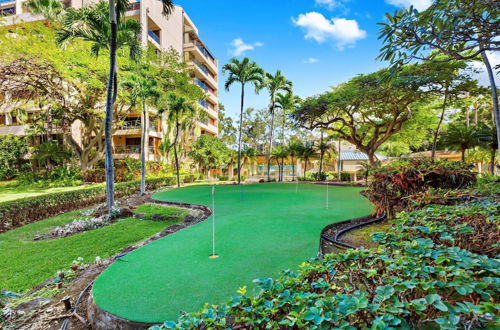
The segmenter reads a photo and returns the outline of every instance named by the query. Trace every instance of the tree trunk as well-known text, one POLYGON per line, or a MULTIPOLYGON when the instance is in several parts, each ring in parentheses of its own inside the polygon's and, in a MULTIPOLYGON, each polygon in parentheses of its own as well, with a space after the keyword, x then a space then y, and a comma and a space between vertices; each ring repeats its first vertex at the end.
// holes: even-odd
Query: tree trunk
POLYGON ((140 192, 143 196, 146 192, 146 163, 148 148, 149 137, 148 136, 148 128, 149 124, 147 111, 146 106, 146 101, 147 100, 143 99, 141 124, 142 128, 141 141, 141 175, 140 192))
POLYGON ((285 143, 285 136, 286 120, 286 112, 284 108, 283 110, 283 118, 282 135, 282 144, 284 147, 285 143))
POLYGON ((304 176, 304 182, 306 179, 307 165, 307 159, 305 159, 304 170, 304 174, 303 178, 304 176))
POLYGON ((292 154, 291 158, 292 164, 292 181, 295 181, 295 167, 294 158, 292 154))
POLYGON ((117 21, 116 5, 114 0, 109 0, 110 16, 110 24, 111 32, 110 43, 109 74, 107 88, 106 104, 104 129, 105 133, 105 157, 106 179, 106 198, 108 211, 110 215, 114 204, 114 170, 112 148, 112 130, 113 114, 114 100, 116 97, 114 91, 116 84, 116 57, 117 21))
POLYGON ((491 149, 490 167, 490 171, 493 176, 495 173, 495 163, 496 149, 491 148, 493 149, 491 149))
POLYGON ((445 93, 441 114, 440 119, 437 126, 435 132, 434 130, 433 142, 432 146, 431 159, 434 163, 435 157, 437 145, 437 141, 440 130, 441 125, 444 119, 445 111, 446 111, 447 101, 448 87, 447 85, 445 92, 445 93))
POLYGON ((177 175, 177 186, 179 189, 180 185, 180 178, 179 163, 177 149, 177 143, 179 131, 179 124, 178 119, 176 114, 176 128, 174 140, 174 146, 173 144, 174 152, 175 163, 177 175))
POLYGON ((274 111, 275 106, 274 99, 273 99, 271 107, 271 118, 270 137, 269 141, 268 160, 267 168, 268 176, 268 182, 270 182, 270 175, 271 159, 271 155, 273 144, 273 139, 274 119, 274 111))
POLYGON ((241 184, 241 154, 242 134, 242 126, 244 102, 244 85, 242 82, 241 89, 241 97, 240 116, 239 129, 238 148, 237 165, 238 171, 237 176, 238 174, 238 185, 241 184))
POLYGON ((323 131, 321 131, 320 144, 321 149, 320 150, 320 160, 319 173, 321 173, 323 168, 323 158, 324 154, 323 141, 323 131))
MULTIPOLYGON (((493 111, 494 115, 497 134, 497 140, 499 147, 500 145, 500 114, 498 98, 496 85, 493 71, 485 51, 481 53, 482 58, 487 70, 491 89, 493 105, 493 111)), ((498 150, 498 158, 500 161, 500 148, 498 150)))
POLYGON ((366 152, 367 156, 368 156, 370 165, 374 165, 376 164, 376 160, 375 153, 374 151, 368 151, 370 152, 366 152))
POLYGON ((462 162, 465 162, 465 154, 466 150, 465 148, 461 148, 461 158, 462 162))

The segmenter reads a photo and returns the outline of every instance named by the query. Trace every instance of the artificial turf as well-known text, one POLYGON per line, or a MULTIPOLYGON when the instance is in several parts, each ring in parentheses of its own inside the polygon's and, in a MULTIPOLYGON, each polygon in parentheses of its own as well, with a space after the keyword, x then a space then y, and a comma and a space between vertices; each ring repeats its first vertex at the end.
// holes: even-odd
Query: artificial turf
MULTIPOLYGON (((328 224, 350 218, 367 215, 372 208, 367 200, 359 194, 361 188, 329 186, 329 209, 326 208, 326 186, 300 184, 296 194, 294 184, 272 183, 244 185, 240 193, 240 186, 217 186, 215 197, 216 250, 220 257, 216 259, 208 258, 212 251, 212 222, 211 218, 161 239, 130 253, 113 264, 96 279, 93 289, 93 296, 98 306, 113 314, 130 320, 144 322, 159 322, 176 319, 181 311, 195 311, 206 303, 215 304, 227 301, 241 286, 247 286, 250 292, 257 290, 252 281, 257 278, 278 276, 282 270, 297 269, 300 263, 317 254, 321 229, 328 224)), ((154 198, 159 200, 200 204, 211 207, 211 186, 193 186, 156 194, 154 198)))

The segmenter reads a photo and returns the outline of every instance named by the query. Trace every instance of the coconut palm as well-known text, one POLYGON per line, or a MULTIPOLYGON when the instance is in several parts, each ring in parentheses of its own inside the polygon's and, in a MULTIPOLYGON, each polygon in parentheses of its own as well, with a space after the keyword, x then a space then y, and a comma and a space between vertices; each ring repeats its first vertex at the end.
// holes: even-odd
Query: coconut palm
POLYGON ((250 147, 246 147, 242 150, 241 155, 241 165, 240 171, 243 166, 243 165, 250 164, 255 164, 256 160, 257 162, 257 157, 258 151, 255 149, 250 147))
MULTIPOLYGON (((68 10, 63 20, 63 27, 58 36, 58 42, 63 43, 67 40, 77 38, 93 42, 91 49, 94 54, 98 54, 100 49, 108 49, 110 62, 107 89, 105 119, 104 125, 105 137, 106 190, 107 206, 110 213, 114 202, 114 174, 112 150, 112 137, 113 109, 118 87, 116 53, 120 47, 128 46, 132 57, 136 56, 140 48, 139 37, 141 28, 140 23, 130 19, 121 20, 130 6, 130 0, 109 0, 107 6, 102 2, 97 5, 68 10)), ((172 0, 161 0, 162 6, 162 15, 169 16, 175 7, 172 0)))
POLYGON ((305 162, 304 171, 304 180, 306 179, 307 165, 310 161, 310 160, 315 154, 315 150, 313 145, 305 145, 301 150, 299 156, 298 154, 298 158, 305 162))
POLYGON ((285 139, 286 121, 287 116, 291 111, 297 107, 300 99, 296 96, 290 91, 285 92, 287 93, 277 93, 276 100, 276 106, 282 110, 282 120, 283 118, 282 125, 282 145, 286 144, 285 143, 285 139))
POLYGON ((291 93, 292 89, 292 83, 288 80, 283 75, 280 70, 277 70, 275 74, 266 73, 264 84, 260 87, 268 90, 270 98, 270 105, 269 109, 271 116, 271 122, 269 134, 268 159, 267 169, 268 173, 268 181, 270 181, 271 152, 273 148, 273 140, 274 122, 276 105, 277 105, 276 99, 278 92, 282 91, 291 93))
POLYGON ((199 110, 195 103, 188 99, 183 96, 179 96, 174 93, 170 93, 167 98, 168 106, 168 110, 167 119, 169 126, 174 128, 174 134, 173 147, 176 171, 177 175, 177 186, 180 187, 180 171, 179 164, 178 149, 179 135, 183 127, 187 123, 191 122, 193 118, 197 116, 199 110))
POLYGON ((141 103, 141 175, 140 192, 143 196, 146 192, 146 161, 148 148, 149 134, 148 136, 149 128, 149 117, 147 107, 148 100, 159 97, 160 93, 157 81, 148 77, 138 74, 131 74, 127 76, 122 84, 124 88, 128 91, 132 107, 137 103, 141 103))
POLYGON ((304 146, 301 142, 297 140, 293 140, 288 146, 289 154, 291 159, 292 167, 292 181, 295 181, 295 159, 300 157, 300 155, 304 147, 304 146))
POLYGON ((495 171, 495 159, 497 151, 499 147, 498 145, 497 132, 494 126, 485 125, 478 130, 478 136, 479 144, 485 148, 490 149, 490 171, 493 175, 495 171))
POLYGON ((239 82, 241 85, 241 95, 240 118, 239 125, 238 148, 238 159, 237 163, 238 173, 238 184, 241 184, 241 177, 240 173, 241 165, 241 155, 242 133, 243 112, 244 104, 245 85, 248 83, 254 85, 256 93, 258 90, 257 86, 263 83, 264 71, 254 62, 249 60, 246 56, 242 61, 235 58, 230 59, 229 63, 225 64, 222 69, 223 73, 228 74, 225 84, 226 91, 228 91, 233 84, 239 82))
POLYGON ((458 123, 456 124, 450 124, 445 132, 442 137, 441 141, 445 146, 453 148, 458 148, 461 152, 461 158, 464 163, 465 161, 465 154, 466 150, 478 145, 479 142, 478 137, 479 137, 477 129, 473 127, 469 127, 463 124, 458 123))
POLYGON ((49 27, 56 20, 61 16, 64 11, 63 2, 56 0, 28 0, 22 3, 23 7, 27 9, 32 13, 36 15, 42 15, 45 19, 44 24, 49 27))
POLYGON ((282 182, 283 180, 285 158, 286 160, 289 156, 289 149, 282 145, 277 145, 273 150, 271 154, 271 158, 276 160, 278 167, 278 181, 282 182))

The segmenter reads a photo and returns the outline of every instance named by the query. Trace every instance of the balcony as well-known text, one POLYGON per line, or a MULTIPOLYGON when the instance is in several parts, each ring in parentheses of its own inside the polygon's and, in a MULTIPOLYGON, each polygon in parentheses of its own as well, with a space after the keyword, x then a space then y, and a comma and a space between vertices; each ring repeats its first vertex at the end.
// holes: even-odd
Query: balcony
MULTIPOLYGON (((115 146, 115 152, 119 154, 136 154, 141 152, 141 146, 139 145, 124 145, 120 146, 115 146)), ((153 146, 148 146, 148 151, 153 154, 154 150, 153 146)))
POLYGON ((152 30, 148 30, 148 36, 155 41, 158 45, 159 46, 161 45, 160 41, 160 37, 153 31, 152 30))
POLYGON ((0 126, 0 135, 10 135, 23 136, 27 135, 27 130, 31 127, 28 125, 17 125, 13 124, 15 125, 5 126, 0 126))

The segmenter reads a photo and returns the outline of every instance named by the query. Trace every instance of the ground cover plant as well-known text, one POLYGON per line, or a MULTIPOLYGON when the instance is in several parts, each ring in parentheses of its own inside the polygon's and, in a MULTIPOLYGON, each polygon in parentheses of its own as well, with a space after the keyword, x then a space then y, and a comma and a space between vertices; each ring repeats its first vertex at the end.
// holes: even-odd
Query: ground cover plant
POLYGON ((498 300, 500 296, 500 261, 493 258, 500 251, 494 237, 498 238, 498 227, 500 223, 500 201, 491 199, 480 199, 454 205, 440 206, 430 205, 421 210, 400 214, 393 220, 387 233, 375 234, 374 239, 380 245, 376 248, 368 249, 348 250, 344 253, 327 255, 324 259, 313 259, 302 264, 298 272, 286 271, 279 279, 261 278, 254 281, 262 288, 258 295, 246 294, 245 288, 241 288, 233 298, 221 305, 207 305, 198 312, 182 315, 178 321, 168 321, 151 329, 190 328, 276 328, 344 329, 365 328, 377 329, 396 328, 435 328, 450 329, 495 328, 500 321, 498 300), (468 220, 480 218, 478 224, 468 220))
MULTIPOLYGON (((181 218, 172 219, 167 221, 154 221, 131 218, 126 218, 106 226, 58 239, 34 241, 35 236, 47 234, 56 227, 72 222, 76 218, 82 218, 81 211, 74 211, 43 220, 0 234, 0 288, 18 292, 22 292, 54 276, 58 270, 65 269, 75 260, 81 257, 86 262, 92 261, 98 256, 104 259, 114 255, 127 246, 147 238, 161 231, 169 225, 179 222, 181 218)), ((170 214, 183 214, 174 209, 166 208, 170 214)))
MULTIPOLYGON (((215 260, 208 257, 212 252, 212 218, 208 219, 167 236, 130 253, 120 259, 124 262, 115 262, 96 279, 92 293, 97 305, 112 314, 135 321, 154 322, 177 318, 180 311, 192 311, 201 308, 205 302, 222 303, 241 286, 247 286, 249 292, 258 292, 252 281, 259 276, 279 276, 281 269, 296 269, 301 262, 317 254, 319 237, 322 229, 330 223, 368 214, 372 206, 359 193, 362 188, 350 187, 328 187, 324 185, 300 184, 296 193, 296 185, 284 183, 265 183, 239 186, 235 185, 219 185, 215 187, 215 230, 216 253, 221 256, 215 260), (326 208, 326 192, 329 188, 330 207, 326 208)), ((187 187, 154 194, 154 199, 176 202, 193 203, 212 207, 211 185, 187 187)))
POLYGON ((134 211, 137 215, 141 215, 141 218, 145 220, 172 220, 176 222, 180 219, 181 221, 187 214, 189 211, 177 208, 173 208, 151 203, 147 203, 139 206, 134 211))

